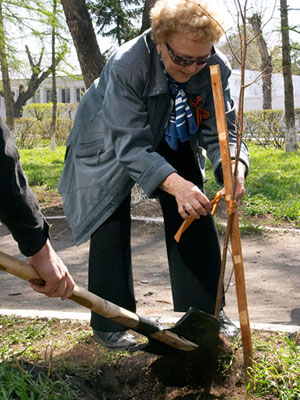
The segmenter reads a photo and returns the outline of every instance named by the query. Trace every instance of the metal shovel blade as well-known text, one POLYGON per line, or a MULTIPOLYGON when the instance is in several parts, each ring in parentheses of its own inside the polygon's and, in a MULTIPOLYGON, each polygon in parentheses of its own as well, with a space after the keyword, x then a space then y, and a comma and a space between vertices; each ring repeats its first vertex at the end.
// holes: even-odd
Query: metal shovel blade
MULTIPOLYGON (((181 337, 190 341, 198 345, 198 349, 204 348, 212 345, 217 340, 220 328, 219 321, 212 315, 191 307, 181 319, 171 328, 166 327, 166 331, 175 333, 181 337)), ((133 352, 140 350, 158 355, 167 355, 175 353, 182 350, 175 349, 149 336, 148 343, 139 345, 132 348, 128 351, 133 352)))

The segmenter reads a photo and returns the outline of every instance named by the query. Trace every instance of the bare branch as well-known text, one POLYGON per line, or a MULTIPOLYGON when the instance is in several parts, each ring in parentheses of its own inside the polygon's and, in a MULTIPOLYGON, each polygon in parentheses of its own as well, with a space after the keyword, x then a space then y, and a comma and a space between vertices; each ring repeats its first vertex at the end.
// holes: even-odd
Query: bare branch
MULTIPOLYGON (((211 15, 209 15, 217 24, 220 27, 224 34, 229 47, 232 54, 235 59, 239 64, 241 63, 234 51, 229 39, 227 33, 221 24, 211 15)), ((207 13, 207 12, 204 7, 203 8, 200 4, 193 2, 195 1, 189 0, 185 0, 188 2, 194 4, 198 6, 204 11, 207 13)))

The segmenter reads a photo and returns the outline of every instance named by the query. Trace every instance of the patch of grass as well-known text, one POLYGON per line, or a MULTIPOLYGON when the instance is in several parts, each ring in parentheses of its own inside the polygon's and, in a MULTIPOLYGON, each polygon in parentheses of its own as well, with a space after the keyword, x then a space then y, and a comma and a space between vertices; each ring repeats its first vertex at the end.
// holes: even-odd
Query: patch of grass
POLYGON ((251 234, 262 235, 263 233, 263 227, 260 226, 248 220, 246 219, 248 218, 242 217, 240 223, 240 232, 243 234, 251 234))
POLYGON ((246 194, 243 209, 246 215, 261 215, 270 214, 274 216, 276 220, 282 220, 295 221, 299 226, 300 222, 300 158, 298 153, 287 153, 283 150, 275 149, 263 149, 258 146, 250 145, 251 163, 251 171, 247 180, 246 187, 246 194))
POLYGON ((252 369, 250 371, 250 380, 247 389, 249 394, 256 398, 260 398, 267 395, 273 395, 280 400, 296 400, 300 398, 300 347, 297 343, 297 339, 286 336, 283 338, 279 335, 267 342, 263 342, 256 345, 257 349, 263 352, 263 356, 261 360, 254 361, 252 369))
MULTIPOLYGON (((263 227, 260 226, 248 220, 246 219, 248 218, 243 217, 240 221, 239 226, 241 234, 250 235, 252 234, 261 235, 263 234, 263 227)), ((226 227, 225 223, 221 222, 216 218, 216 226, 218 231, 220 235, 224 235, 226 231, 226 227)))
MULTIPOLYGON (((284 150, 268 148, 268 149, 249 143, 251 165, 250 166, 250 172, 246 181, 246 194, 240 208, 241 212, 245 218, 268 216, 274 224, 280 224, 281 221, 287 221, 300 228, 300 158, 298 153, 286 153, 284 150)), ((21 160, 23 168, 29 180, 30 185, 40 199, 41 190, 49 193, 57 191, 57 184, 63 167, 65 150, 65 146, 57 147, 53 153, 49 148, 38 148, 27 150, 20 150, 21 160)), ((215 181, 210 163, 208 161, 207 166, 207 174, 208 180, 204 186, 209 198, 213 198, 215 194, 220 188, 215 181)))
MULTIPOLYGON (((263 217, 267 215, 273 217, 275 224, 283 220, 291 222, 300 227, 300 160, 299 153, 287 153, 283 150, 270 148, 266 149, 253 144, 249 144, 250 156, 250 171, 245 184, 246 190, 246 194, 242 203, 241 208, 244 216, 254 216, 263 217)), ((215 183, 211 166, 208 162, 207 175, 209 179, 205 186, 210 198, 219 190, 219 186, 215 183)))
POLYGON ((22 166, 28 178, 29 183, 31 187, 38 186, 42 186, 45 190, 56 189, 59 178, 63 167, 64 162, 65 146, 57 146, 55 151, 52 151, 47 147, 40 148, 19 150, 21 159, 22 166))
POLYGON ((14 317, 4 317, 0 319, 0 324, 9 327, 17 326, 17 329, 15 329, 8 335, 5 329, 2 334, 0 329, 0 339, 2 346, 6 346, 9 347, 14 344, 26 344, 40 340, 50 336, 51 334, 51 330, 46 322, 41 321, 37 318, 33 319, 30 324, 27 324, 25 319, 19 319, 13 316, 14 317))
POLYGON ((82 342, 85 343, 90 343, 92 340, 93 333, 92 332, 89 328, 89 330, 84 330, 80 329, 80 331, 74 330, 76 331, 71 331, 66 333, 66 339, 70 342, 75 344, 78 343, 82 342))
MULTIPOLYGON (((7 400, 17 399, 24 400, 74 400, 78 398, 79 391, 76 385, 72 385, 72 378, 65 373, 65 368, 58 363, 53 363, 53 349, 60 351, 66 350, 66 344, 71 338, 69 327, 73 324, 68 321, 62 323, 56 319, 50 320, 35 318, 31 319, 27 318, 21 318, 14 316, 0 316, 0 400, 7 400), (64 333, 62 334, 60 330, 63 325, 64 333)), ((74 325, 73 345, 85 341, 90 334, 87 329, 79 328, 74 325)))
POLYGON ((27 367, 29 365, 15 358, 4 360, 0 365, 0 398, 3 400, 10 400, 14 399, 29 400, 47 399, 48 400, 66 400, 77 399, 77 391, 71 388, 68 381, 68 377, 64 377, 64 379, 51 379, 51 377, 45 373, 37 372, 37 369, 33 366, 27 367))

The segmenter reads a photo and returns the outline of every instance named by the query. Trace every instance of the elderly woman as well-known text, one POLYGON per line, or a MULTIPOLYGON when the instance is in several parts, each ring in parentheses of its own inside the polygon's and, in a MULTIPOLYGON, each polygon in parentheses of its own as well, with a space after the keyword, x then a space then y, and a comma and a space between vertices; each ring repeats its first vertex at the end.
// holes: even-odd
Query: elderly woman
MULTIPOLYGON (((222 35, 215 2, 200 0, 158 0, 151 11, 152 29, 120 47, 108 61, 101 75, 87 91, 79 106, 74 125, 67 142, 66 163, 60 180, 59 189, 63 197, 64 208, 77 243, 90 239, 89 272, 89 289, 94 293, 129 310, 135 311, 136 304, 134 295, 131 264, 130 231, 130 192, 136 181, 149 197, 158 197, 161 204, 165 226, 165 234, 175 312, 185 312, 191 306, 209 313, 214 313, 220 266, 220 251, 218 238, 211 212, 210 199, 203 193, 205 152, 212 163, 216 180, 222 185, 222 170, 209 70, 210 64, 220 64, 232 155, 234 160, 236 143, 234 119, 235 111, 228 84, 230 68, 226 58, 213 47, 222 35), (173 238, 181 223, 191 216, 197 219, 184 234, 179 244, 173 238)), ((109 348, 128 349, 135 344, 135 338, 121 325, 92 313, 91 324, 97 341, 109 348)), ((248 167, 248 151, 243 143, 240 155, 238 184, 236 190, 237 199, 242 199, 244 192, 244 180, 248 167)), ((228 320, 222 308, 220 316, 221 328, 229 334, 236 334, 236 327, 228 320)))

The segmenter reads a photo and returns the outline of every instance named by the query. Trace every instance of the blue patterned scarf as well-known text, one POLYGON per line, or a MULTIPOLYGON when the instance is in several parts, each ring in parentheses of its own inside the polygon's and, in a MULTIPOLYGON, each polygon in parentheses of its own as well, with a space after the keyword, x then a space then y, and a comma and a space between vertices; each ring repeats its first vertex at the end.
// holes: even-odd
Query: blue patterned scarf
POLYGON ((193 116, 192 112, 188 103, 186 95, 183 89, 185 85, 178 83, 171 77, 166 72, 168 79, 168 83, 171 94, 174 99, 175 103, 173 111, 172 111, 168 125, 165 131, 165 139, 169 146, 174 150, 178 149, 179 140, 182 142, 188 141, 193 134, 197 132, 198 128, 193 116))

